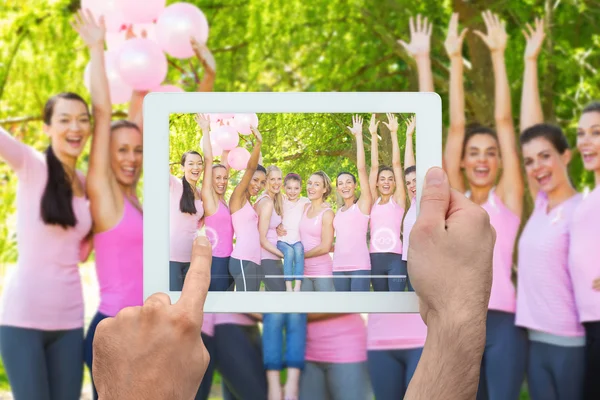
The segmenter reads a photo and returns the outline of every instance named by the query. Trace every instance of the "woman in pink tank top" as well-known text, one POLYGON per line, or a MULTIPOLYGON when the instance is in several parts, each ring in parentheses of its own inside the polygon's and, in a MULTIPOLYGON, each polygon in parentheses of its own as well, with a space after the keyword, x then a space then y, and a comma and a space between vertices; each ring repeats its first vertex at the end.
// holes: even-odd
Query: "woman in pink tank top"
POLYGON ((258 162, 262 140, 261 136, 256 127, 251 127, 256 140, 254 147, 245 172, 241 180, 232 193, 229 204, 236 241, 229 263, 229 272, 234 278, 236 291, 259 291, 262 278, 260 271, 261 257, 260 237, 258 227, 258 216, 251 202, 251 197, 256 196, 264 189, 266 182, 266 170, 258 162))
MULTIPOLYGON (((123 308, 143 305, 143 228, 142 207, 137 196, 137 187, 142 167, 142 132, 138 125, 130 121, 122 120, 111 123, 112 108, 103 57, 92 62, 91 73, 91 90, 95 125, 90 153, 87 186, 93 223, 97 275, 100 288, 100 303, 98 312, 89 327, 85 345, 86 361, 91 372, 92 364, 92 343, 97 324, 106 317, 113 317, 123 308)), ((104 29, 100 29, 93 34, 101 45, 104 38, 104 29)), ((94 387, 94 398, 98 397, 94 387)))
POLYGON ((305 206, 299 229, 301 240, 305 253, 304 279, 302 285, 302 291, 334 291, 333 274, 333 263, 330 253, 332 249, 334 237, 334 212, 326 202, 332 191, 331 180, 325 172, 317 171, 311 175, 307 181, 307 194, 310 204, 305 206))
POLYGON ((594 173, 595 179, 595 188, 590 193, 586 194, 575 212, 571 229, 569 252, 569 269, 574 289, 579 318, 585 328, 586 336, 586 374, 584 390, 585 399, 593 399, 600 398, 600 384, 597 379, 600 374, 600 270, 598 260, 600 260, 600 197, 600 102, 594 102, 585 107, 579 120, 577 135, 577 147, 583 159, 585 169, 594 173))
POLYGON ((200 192, 196 187, 201 173, 204 167, 204 161, 201 155, 195 151, 187 151, 182 156, 180 162, 183 172, 183 177, 179 179, 170 174, 170 216, 169 220, 170 230, 170 257, 169 267, 171 291, 182 291, 183 283, 191 262, 191 252, 193 241, 196 237, 201 224, 204 213, 200 192))
POLYGON ((571 157, 568 141, 559 127, 544 123, 537 82, 537 60, 544 38, 544 28, 542 20, 536 20, 535 29, 530 28, 526 35, 527 41, 520 124, 521 130, 520 140, 529 189, 535 205, 519 239, 516 325, 527 329, 529 338, 527 375, 530 397, 537 398, 575 399, 583 397, 583 387, 585 372, 585 332, 579 320, 572 278, 569 273, 569 240, 574 212, 582 198, 572 185, 568 173, 568 167, 571 157))
MULTIPOLYGON (((90 117, 87 104, 79 95, 72 93, 59 93, 46 102, 43 113, 43 127, 51 142, 43 153, 15 139, 8 131, 0 128, 0 162, 4 161, 17 177, 17 238, 18 260, 14 272, 4 285, 0 315, 0 358, 9 380, 12 395, 19 399, 56 399, 56 393, 61 398, 80 398, 83 371, 84 303, 79 267, 79 262, 85 262, 90 252, 89 239, 92 224, 83 174, 77 170, 77 163, 91 132, 90 117)), ((88 42, 93 62, 102 61, 103 47, 88 42)))
POLYGON ((504 58, 506 43, 506 34, 503 27, 491 16, 485 15, 487 30, 485 42, 490 49, 495 79, 495 117, 496 131, 481 125, 465 130, 462 45, 463 37, 458 34, 458 15, 454 14, 451 21, 446 42, 446 50, 451 61, 450 108, 450 127, 444 155, 445 167, 452 187, 468 197, 487 211, 497 235, 494 251, 493 270, 493 283, 488 308, 486 346, 483 358, 483 372, 480 377, 480 395, 492 399, 518 399, 525 374, 526 360, 526 335, 522 329, 515 327, 515 313, 516 295, 511 276, 512 272, 514 246, 520 223, 523 206, 524 188, 512 119, 510 92, 504 58))
POLYGON ((363 140, 363 117, 353 116, 353 126, 348 128, 356 140, 357 152, 357 167, 360 187, 363 188, 360 198, 356 199, 356 177, 347 171, 339 173, 337 179, 337 192, 343 200, 343 206, 337 211, 334 221, 336 239, 333 258, 334 283, 336 291, 369 291, 371 269, 369 251, 367 244, 367 235, 369 219, 372 203, 372 198, 369 188, 369 179, 366 171, 365 154, 363 140))
POLYGON ((226 291, 232 289, 234 281, 228 270, 230 258, 233 248, 233 228, 231 215, 224 197, 227 188, 229 176, 229 167, 227 163, 227 157, 228 151, 224 151, 221 157, 222 164, 213 164, 214 157, 210 140, 210 122, 207 116, 198 115, 197 120, 206 138, 203 140, 205 163, 204 176, 201 194, 204 208, 204 217, 205 233, 212 246, 211 281, 209 291, 226 291))
MULTIPOLYGON (((407 286, 407 263, 402 257, 401 227, 405 209, 406 196, 397 135, 398 127, 397 118, 392 114, 387 113, 388 123, 384 123, 390 132, 392 144, 392 167, 379 166, 379 160, 377 126, 380 122, 375 120, 375 114, 372 115, 369 127, 371 135, 371 169, 369 177, 369 181, 372 198, 376 199, 371 210, 370 229, 370 248, 371 270, 372 275, 371 282, 375 291, 404 291, 407 286)), ((414 121, 407 129, 412 132, 414 125, 414 121)))

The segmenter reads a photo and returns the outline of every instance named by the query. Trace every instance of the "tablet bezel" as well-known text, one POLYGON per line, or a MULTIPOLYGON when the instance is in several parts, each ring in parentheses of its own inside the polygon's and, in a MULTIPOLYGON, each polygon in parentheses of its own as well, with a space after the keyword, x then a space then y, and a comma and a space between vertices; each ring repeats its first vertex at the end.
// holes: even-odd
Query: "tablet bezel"
MULTIPOLYGON (((417 214, 419 210, 421 190, 425 174, 429 168, 442 165, 442 103, 439 94, 430 92, 384 92, 282 93, 266 92, 256 93, 190 92, 176 93, 151 93, 145 96, 143 108, 144 118, 144 214, 152 218, 144 218, 144 299, 157 292, 167 293, 173 302, 177 301, 181 292, 169 292, 169 117, 175 113, 408 113, 416 114, 416 140, 417 214)), ((222 313, 306 313, 310 312, 329 313, 418 313, 418 301, 415 292, 210 292, 206 300, 204 311, 222 313)))

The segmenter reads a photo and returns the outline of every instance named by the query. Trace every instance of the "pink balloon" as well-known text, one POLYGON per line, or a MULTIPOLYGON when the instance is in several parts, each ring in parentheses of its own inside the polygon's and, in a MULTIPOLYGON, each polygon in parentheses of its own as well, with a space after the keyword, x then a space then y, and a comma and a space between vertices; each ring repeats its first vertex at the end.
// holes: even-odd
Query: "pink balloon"
POLYGON ((239 133, 244 135, 248 135, 252 133, 250 126, 258 127, 258 116, 254 113, 248 113, 246 114, 235 114, 231 125, 236 128, 239 133))
MULTIPOLYGON (((116 51, 105 51, 105 67, 109 85, 109 91, 112 104, 121 104, 127 102, 131 99, 132 92, 132 88, 124 82, 118 70, 117 59, 118 55, 116 51)), ((90 63, 88 63, 84 72, 84 83, 87 89, 91 92, 91 85, 90 87, 91 78, 90 63)))
POLYGON ((228 164, 234 169, 239 171, 247 168, 247 165, 250 158, 250 153, 245 148, 237 147, 229 152, 228 157, 228 164))
POLYGON ((167 85, 162 85, 154 89, 153 92, 183 92, 185 91, 181 88, 175 85, 165 84, 167 85))
MULTIPOLYGON (((143 33, 146 33, 146 38, 156 43, 156 35, 155 24, 150 23, 148 24, 135 24, 131 25, 134 35, 139 38, 143 38, 143 33)), ((127 31, 126 30, 116 33, 107 32, 106 37, 106 41, 107 47, 111 50, 116 50, 120 48, 123 43, 127 40, 127 31)))
POLYGON ((126 28, 126 21, 118 5, 121 0, 81 0, 81 8, 84 10, 89 9, 97 21, 102 16, 104 16, 105 23, 107 32, 118 32, 126 28))
POLYGON ((118 65, 123 80, 136 90, 151 90, 159 86, 165 79, 167 72, 167 60, 165 55, 160 49, 157 44, 148 39, 140 38, 133 38, 124 42, 119 50, 118 65))
POLYGON ((237 131, 232 127, 225 125, 219 127, 211 132, 211 138, 214 137, 217 144, 224 150, 230 150, 235 149, 239 142, 239 137, 237 131))
MULTIPOLYGON (((211 148, 213 156, 214 157, 220 157, 223 151, 212 135, 211 136, 211 141, 210 139, 211 144, 211 148)), ((206 136, 201 137, 201 143, 200 143, 203 150, 204 150, 204 141, 206 136)))
POLYGON ((146 0, 142 1, 138 0, 119 0, 118 5, 121 12, 127 22, 132 23, 147 23, 154 22, 159 16, 164 9, 166 4, 166 0, 146 0))
POLYGON ((125 33, 122 32, 118 33, 111 32, 107 32, 106 35, 106 43, 108 50, 118 50, 125 41, 125 33))
POLYGON ((188 58, 194 55, 190 40, 193 36, 200 44, 206 43, 208 38, 209 28, 207 20, 201 10, 194 5, 188 3, 179 2, 170 5, 166 7, 159 17, 156 23, 156 29, 157 41, 163 50, 170 55, 176 58, 183 59, 188 58))

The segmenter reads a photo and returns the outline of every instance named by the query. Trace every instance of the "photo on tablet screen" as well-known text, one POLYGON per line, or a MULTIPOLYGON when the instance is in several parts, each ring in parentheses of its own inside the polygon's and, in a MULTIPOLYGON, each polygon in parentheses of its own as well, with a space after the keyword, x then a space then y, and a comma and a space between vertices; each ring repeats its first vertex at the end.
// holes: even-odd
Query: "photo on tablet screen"
POLYGON ((241 291, 300 292, 412 292, 407 269, 407 255, 410 230, 416 218, 415 115, 406 113, 210 113, 203 114, 174 113, 169 118, 169 198, 170 216, 169 291, 180 291, 189 265, 192 241, 198 234, 207 236, 212 246, 213 254, 210 291, 241 291))

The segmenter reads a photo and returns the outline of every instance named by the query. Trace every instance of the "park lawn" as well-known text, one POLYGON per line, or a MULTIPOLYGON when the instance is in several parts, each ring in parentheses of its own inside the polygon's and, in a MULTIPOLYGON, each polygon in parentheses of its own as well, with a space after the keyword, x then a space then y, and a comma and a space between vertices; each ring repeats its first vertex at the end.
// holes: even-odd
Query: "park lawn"
POLYGON ((2 361, 0 358, 0 393, 6 391, 8 391, 10 387, 9 384, 8 378, 3 367, 2 361))

